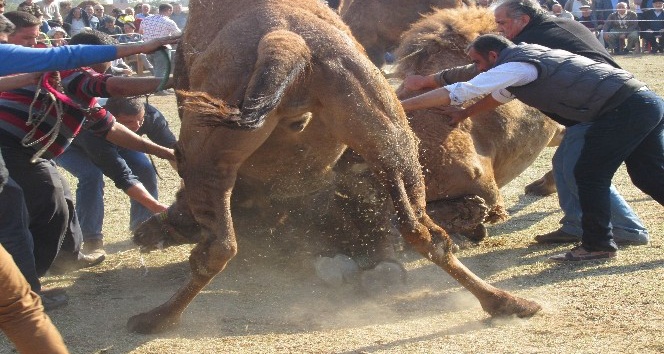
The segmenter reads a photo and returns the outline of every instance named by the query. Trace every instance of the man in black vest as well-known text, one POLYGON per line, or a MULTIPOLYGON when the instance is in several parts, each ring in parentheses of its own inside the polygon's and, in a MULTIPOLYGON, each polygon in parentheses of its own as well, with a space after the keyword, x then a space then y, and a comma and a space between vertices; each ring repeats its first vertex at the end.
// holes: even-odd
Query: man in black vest
MULTIPOLYGON (((619 68, 602 44, 597 39, 582 23, 557 18, 547 15, 535 0, 506 0, 499 3, 494 12, 498 29, 506 37, 517 43, 523 42, 542 45, 550 48, 561 49, 619 68)), ((581 221, 581 210, 578 200, 577 188, 572 171, 583 145, 583 137, 588 126, 559 116, 551 112, 542 112, 568 128, 553 159, 553 169, 560 205, 564 215, 560 222, 561 226, 558 230, 534 237, 538 243, 555 243, 576 242, 580 240, 582 232, 581 221)), ((611 187, 611 205, 612 221, 616 242, 634 244, 648 244, 649 235, 643 224, 615 188, 611 187)), ((408 96, 411 92, 426 89, 432 89, 456 82, 469 80, 477 74, 475 66, 471 64, 465 66, 447 69, 435 74, 427 76, 413 75, 405 78, 404 83, 397 92, 400 98, 408 96)))
POLYGON ((631 74, 621 69, 561 50, 525 43, 516 45, 502 36, 484 35, 477 38, 469 47, 468 55, 481 73, 469 81, 452 84, 403 101, 405 111, 462 103, 483 95, 487 95, 469 107, 452 114, 451 124, 455 124, 469 116, 490 110, 514 98, 543 111, 550 112, 566 120, 585 123, 589 125, 584 137, 584 145, 574 169, 582 213, 582 244, 566 253, 550 257, 555 261, 580 261, 616 257, 617 247, 612 235, 610 188, 612 176, 624 161, 634 185, 664 206, 664 100, 651 91, 631 74))

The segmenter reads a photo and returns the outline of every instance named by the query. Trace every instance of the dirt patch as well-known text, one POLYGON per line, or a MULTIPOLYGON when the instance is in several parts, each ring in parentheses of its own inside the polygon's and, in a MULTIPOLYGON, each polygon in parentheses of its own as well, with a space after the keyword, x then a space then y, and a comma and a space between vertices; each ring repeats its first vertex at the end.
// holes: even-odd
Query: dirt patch
MULTIPOLYGON (((166 300, 187 279, 189 245, 141 256, 132 244, 127 230, 129 206, 126 196, 118 191, 107 180, 105 236, 109 259, 98 267, 64 276, 44 278, 46 285, 67 286, 71 298, 69 307, 48 313, 62 333, 71 353, 512 353, 663 353, 664 345, 661 331, 664 326, 664 208, 632 186, 623 168, 614 180, 616 186, 646 224, 652 236, 650 246, 622 247, 618 260, 580 265, 560 265, 547 262, 547 256, 563 251, 568 247, 536 246, 531 243, 534 235, 556 229, 561 216, 555 196, 544 198, 524 196, 522 187, 548 170, 553 149, 548 149, 523 175, 502 189, 511 218, 489 228, 490 237, 478 247, 459 253, 461 261, 483 278, 520 296, 538 301, 545 307, 541 313, 530 319, 489 319, 472 296, 441 270, 408 251, 401 256, 408 270, 408 285, 397 285, 388 292, 368 296, 349 286, 331 290, 316 280, 306 262, 307 257, 291 257, 264 248, 259 253, 243 247, 227 270, 215 278, 185 312, 181 328, 162 335, 139 335, 128 333, 124 324, 131 315, 148 310, 166 300)), ((664 95, 664 83, 659 81, 664 55, 620 57, 620 63, 651 85, 654 90, 664 95)), ((171 168, 159 161, 161 200, 172 201, 179 182, 171 168)), ((167 115, 176 131, 178 126, 173 95, 150 99, 167 115)), ((3 337, 0 341, 0 353, 13 353, 13 347, 3 337)))

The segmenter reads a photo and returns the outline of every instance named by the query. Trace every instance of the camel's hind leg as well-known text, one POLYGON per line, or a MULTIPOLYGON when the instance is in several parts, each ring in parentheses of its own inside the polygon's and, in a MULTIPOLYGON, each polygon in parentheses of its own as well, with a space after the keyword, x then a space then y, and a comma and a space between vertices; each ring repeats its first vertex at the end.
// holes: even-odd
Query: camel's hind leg
POLYGON ((418 160, 417 139, 409 128, 403 112, 395 96, 385 92, 388 85, 363 85, 361 90, 358 83, 369 82, 369 78, 362 78, 367 74, 378 77, 374 72, 367 73, 361 66, 345 68, 352 76, 335 82, 331 77, 326 80, 326 84, 339 84, 338 91, 351 91, 346 95, 327 97, 328 110, 321 112, 321 117, 328 122, 332 132, 362 156, 371 167, 379 180, 388 191, 392 199, 397 217, 398 227, 404 239, 421 254, 441 267, 478 298, 483 308, 492 315, 516 315, 522 317, 531 316, 541 308, 537 303, 513 296, 488 284, 462 265, 452 253, 452 242, 447 233, 433 222, 426 213, 425 190, 424 180, 418 160), (343 120, 335 121, 341 112, 347 112, 343 120), (346 107, 358 107, 353 111, 349 111, 346 107))

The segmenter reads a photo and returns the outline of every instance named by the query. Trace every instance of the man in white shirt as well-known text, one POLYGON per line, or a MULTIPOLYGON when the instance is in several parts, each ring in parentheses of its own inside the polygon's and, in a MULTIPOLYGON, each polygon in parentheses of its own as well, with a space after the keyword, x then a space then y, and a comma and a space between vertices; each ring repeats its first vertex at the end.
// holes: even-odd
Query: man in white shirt
POLYGON ((514 98, 543 111, 551 112, 564 118, 590 125, 583 138, 585 142, 574 169, 582 212, 582 244, 566 253, 550 257, 555 261, 581 261, 616 257, 617 249, 612 233, 609 191, 612 177, 622 162, 626 163, 631 178, 637 187, 664 206, 664 101, 626 71, 565 51, 524 43, 516 45, 503 37, 495 35, 482 35, 470 45, 468 53, 480 74, 468 81, 448 85, 402 101, 405 111, 441 106, 457 105, 477 97, 486 96, 463 110, 449 111, 450 123, 455 124, 468 117, 494 108, 514 98))
MULTIPOLYGON (((148 41, 152 39, 161 37, 181 34, 181 31, 175 22, 169 18, 173 11, 172 5, 168 4, 161 4, 159 7, 159 13, 145 18, 141 22, 139 33, 143 34, 143 40, 148 41)), ((171 74, 168 70, 168 66, 170 59, 170 49, 167 56, 162 53, 151 54, 149 58, 153 65, 155 77, 163 77, 171 74)))

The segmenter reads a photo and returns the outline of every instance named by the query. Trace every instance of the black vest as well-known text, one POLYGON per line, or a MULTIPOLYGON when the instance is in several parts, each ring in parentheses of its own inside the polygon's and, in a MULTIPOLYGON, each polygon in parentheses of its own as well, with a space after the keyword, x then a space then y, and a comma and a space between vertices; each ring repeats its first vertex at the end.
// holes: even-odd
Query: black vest
POLYGON ((629 72, 562 50, 551 49, 539 45, 527 44, 522 43, 502 50, 495 65, 511 62, 525 62, 533 64, 537 67, 538 75, 536 80, 526 85, 509 87, 506 89, 524 103, 545 112, 551 112, 563 118, 579 122, 593 121, 607 111, 616 107, 645 84, 635 79, 629 72))

